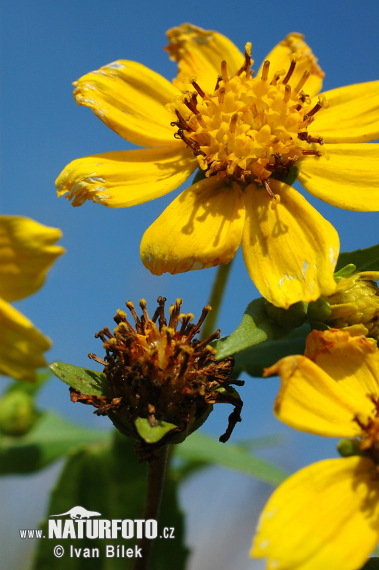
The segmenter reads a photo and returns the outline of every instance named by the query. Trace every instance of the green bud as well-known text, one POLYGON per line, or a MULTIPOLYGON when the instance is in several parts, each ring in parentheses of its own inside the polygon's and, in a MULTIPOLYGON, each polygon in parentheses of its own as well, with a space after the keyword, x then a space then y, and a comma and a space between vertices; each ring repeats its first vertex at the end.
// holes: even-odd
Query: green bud
POLYGON ((348 457, 356 455, 362 455, 362 450, 361 452, 359 440, 355 439, 343 439, 338 442, 337 447, 339 454, 343 457, 348 457))
POLYGON ((10 436, 21 436, 25 434, 33 427, 39 416, 39 414, 35 407, 33 397, 21 390, 12 390, 3 396, 3 397, 0 401, 0 432, 5 435, 10 436))

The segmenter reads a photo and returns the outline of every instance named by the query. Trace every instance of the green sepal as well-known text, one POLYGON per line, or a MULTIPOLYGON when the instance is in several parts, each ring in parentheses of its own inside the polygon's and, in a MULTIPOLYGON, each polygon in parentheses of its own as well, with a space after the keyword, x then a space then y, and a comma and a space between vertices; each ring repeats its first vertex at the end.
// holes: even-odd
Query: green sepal
POLYGON ((337 281, 343 278, 349 277, 351 275, 355 272, 356 272, 356 267, 354 264, 350 263, 349 264, 343 267, 334 273, 334 279, 337 281))
POLYGON ((192 182, 192 186, 193 185, 205 179, 206 178, 205 171, 204 171, 199 168, 196 172, 196 173, 192 182))
POLYGON ((291 186, 294 184, 298 177, 299 170, 297 166, 295 166, 295 165, 291 167, 286 178, 281 181, 288 185, 291 186))
POLYGON ((162 421, 157 421, 155 426, 151 426, 148 419, 139 417, 135 420, 134 424, 138 434, 146 443, 153 444, 158 442, 169 433, 178 428, 173 424, 168 422, 162 421))
POLYGON ((358 439, 343 439, 338 442, 337 447, 339 454, 343 457, 348 457, 356 455, 362 455, 362 451, 360 448, 358 439))
POLYGON ((106 377, 104 373, 88 369, 75 366, 70 364, 58 362, 54 362, 49 367, 55 376, 71 387, 85 395, 94 395, 99 396, 108 395, 107 388, 106 377))
POLYGON ((360 249, 350 252, 344 252, 340 254, 338 260, 336 268, 337 272, 342 268, 350 264, 355 264, 357 272, 366 271, 375 271, 379 269, 379 244, 370 247, 365 249, 360 249))

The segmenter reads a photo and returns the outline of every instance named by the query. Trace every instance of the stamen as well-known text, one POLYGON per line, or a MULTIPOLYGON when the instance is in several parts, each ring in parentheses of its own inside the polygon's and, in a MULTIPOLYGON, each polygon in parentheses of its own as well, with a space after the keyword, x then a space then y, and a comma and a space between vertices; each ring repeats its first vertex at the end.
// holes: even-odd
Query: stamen
POLYGON ((283 99, 283 100, 286 104, 290 99, 291 95, 291 87, 289 85, 285 85, 285 93, 283 99))
POLYGON ((103 360, 93 353, 89 353, 88 356, 91 359, 95 361, 104 366, 107 366, 108 363, 103 360))
POLYGON ((202 313, 198 322, 192 328, 187 338, 187 343, 191 341, 194 336, 196 335, 205 319, 207 315, 210 312, 211 308, 208 304, 208 306, 204 307, 202 311, 202 313))
POLYGON ((159 316, 159 320, 158 322, 159 326, 159 330, 161 331, 163 327, 167 325, 167 321, 166 320, 164 311, 165 303, 167 299, 164 297, 159 296, 157 299, 158 305, 159 305, 155 311, 152 321, 155 323, 159 316))
POLYGON ((310 76, 310 72, 311 71, 307 70, 303 73, 303 75, 299 82, 294 90, 295 93, 299 93, 299 92, 302 88, 310 76))
POLYGON ((139 305, 143 312, 144 324, 148 322, 149 320, 148 311, 147 313, 146 305, 146 301, 145 299, 141 299, 139 305))
POLYGON ((303 156, 321 156, 321 153, 319 151, 315 150, 303 150, 302 153, 303 156))
POLYGON ((292 60, 289 69, 285 77, 282 82, 283 85, 287 84, 292 75, 294 70, 296 66, 296 62, 293 58, 292 60))
POLYGON ((305 131, 303 132, 298 133, 298 138, 301 140, 306 141, 309 143, 317 143, 321 145, 323 145, 323 138, 321 137, 315 137, 310 135, 305 131))
POLYGON ((128 300, 130 301, 126 302, 126 306, 130 311, 135 321, 136 325, 137 332, 140 333, 142 332, 142 324, 136 312, 133 304, 132 301, 128 300))
POLYGON ((227 67, 227 63, 224 59, 221 63, 221 73, 222 79, 224 82, 224 84, 227 84, 229 80, 228 78, 227 67))
POLYGON ((186 98, 184 99, 184 103, 190 111, 194 113, 194 114, 198 114, 200 112, 197 110, 196 103, 197 103, 196 98, 196 94, 195 97, 192 95, 190 100, 186 98))
POLYGON ((230 134, 234 135, 237 123, 238 118, 238 114, 236 112, 232 117, 230 122, 229 129, 230 134))
POLYGON ((273 201, 276 201, 276 198, 270 187, 268 179, 263 179, 262 181, 265 188, 267 192, 273 201))
POLYGON ((268 60, 266 60, 263 65, 262 73, 261 77, 262 81, 266 81, 267 80, 270 66, 270 61, 268 60))
POLYGON ((305 116, 304 114, 304 119, 311 117, 320 110, 323 106, 322 102, 320 100, 305 116))
POLYGON ((192 84, 195 89, 199 95, 204 99, 205 93, 201 88, 196 81, 192 81, 192 84))
POLYGON ((219 75, 218 76, 215 87, 215 91, 217 91, 219 89, 219 85, 222 80, 222 76, 220 75, 219 75))
POLYGON ((189 131, 193 131, 193 130, 188 124, 177 109, 175 109, 175 112, 177 116, 178 120, 179 121, 171 122, 171 126, 177 126, 181 129, 183 129, 189 131))
POLYGON ((218 94, 218 100, 220 105, 224 102, 225 94, 225 88, 223 87, 221 87, 218 94))

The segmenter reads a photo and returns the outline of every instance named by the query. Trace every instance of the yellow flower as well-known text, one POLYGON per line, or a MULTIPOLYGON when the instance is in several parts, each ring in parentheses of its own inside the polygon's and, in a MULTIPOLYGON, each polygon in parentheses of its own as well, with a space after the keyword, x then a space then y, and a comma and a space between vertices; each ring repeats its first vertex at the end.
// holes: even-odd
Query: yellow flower
POLYGON ((299 300, 310 301, 335 292, 333 273, 339 250, 338 236, 334 228, 288 183, 296 176, 308 191, 333 205, 354 210, 375 210, 379 208, 378 144, 362 144, 379 136, 379 81, 332 90, 317 97, 324 75, 311 51, 299 34, 291 34, 273 49, 255 76, 251 75, 251 44, 246 44, 245 56, 224 35, 186 24, 168 31, 170 57, 178 62, 178 76, 172 83, 140 64, 130 61, 120 60, 85 75, 76 82, 75 97, 79 104, 90 107, 102 121, 124 138, 145 148, 97 155, 75 160, 66 167, 56 181, 59 196, 65 195, 76 207, 88 200, 111 207, 126 207, 152 200, 177 188, 199 167, 206 177, 180 194, 144 234, 141 245, 142 262, 155 274, 176 273, 228 263, 241 245, 248 272, 261 294, 274 304, 286 307, 299 300))
POLYGON ((35 369, 46 366, 43 352, 49 349, 51 345, 50 340, 34 327, 31 321, 10 305, 7 301, 15 301, 33 294, 43 285, 48 270, 54 262, 56 258, 64 252, 63 248, 54 244, 61 236, 60 230, 44 226, 30 219, 16 216, 0 216, 0 370, 0 374, 23 380, 32 381, 36 379, 35 369))
POLYGON ((350 457, 325 460, 306 467, 292 476, 274 492, 263 511, 251 553, 255 557, 268 557, 267 569, 277 570, 355 570, 361 568, 379 540, 379 352, 375 341, 362 337, 350 337, 346 331, 331 330, 322 332, 314 331, 308 336, 305 356, 292 356, 284 358, 266 371, 266 375, 276 373, 281 376, 282 384, 275 407, 277 417, 289 425, 303 431, 325 436, 355 438, 358 454, 350 457))

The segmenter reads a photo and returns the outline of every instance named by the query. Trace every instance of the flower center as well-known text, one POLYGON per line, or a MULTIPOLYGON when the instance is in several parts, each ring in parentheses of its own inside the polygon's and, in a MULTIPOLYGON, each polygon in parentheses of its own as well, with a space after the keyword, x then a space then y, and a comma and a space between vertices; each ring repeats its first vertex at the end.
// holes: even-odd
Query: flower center
POLYGON ((220 175, 245 183, 255 182, 266 187, 267 191, 271 194, 268 179, 272 177, 281 180, 287 177, 292 166, 299 160, 305 157, 321 156, 320 147, 323 143, 322 138, 309 135, 307 129, 314 119, 315 114, 328 103, 320 96, 316 104, 312 104, 309 96, 304 93, 303 88, 310 75, 310 71, 305 71, 300 81, 290 84, 297 61, 292 60, 288 71, 275 73, 270 83, 268 79, 270 62, 265 60, 260 77, 252 77, 251 44, 246 44, 244 66, 232 77, 228 76, 226 61, 221 62, 221 71, 213 93, 206 93, 195 80, 190 81, 194 91, 189 91, 171 105, 178 119, 170 125, 179 128, 174 136, 181 139, 193 152, 206 176, 220 175))

